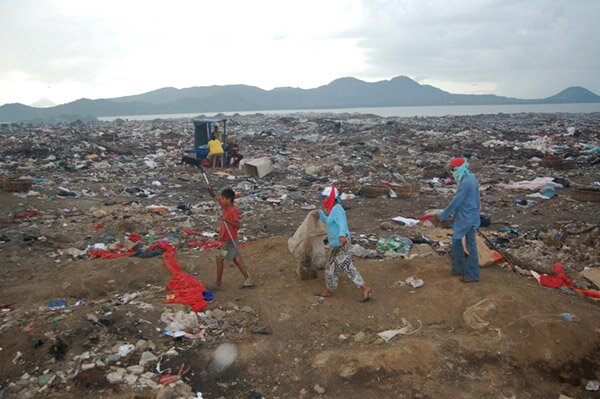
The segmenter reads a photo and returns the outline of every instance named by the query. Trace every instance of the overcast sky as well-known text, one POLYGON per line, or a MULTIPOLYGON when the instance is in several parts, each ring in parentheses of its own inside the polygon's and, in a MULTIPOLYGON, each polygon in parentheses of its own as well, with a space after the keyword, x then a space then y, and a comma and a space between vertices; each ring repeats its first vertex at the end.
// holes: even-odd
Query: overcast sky
POLYGON ((217 1, 39 0, 0 0, 0 104, 15 102, 30 104, 44 97, 58 104, 81 98, 107 98, 140 93, 167 86, 184 87, 243 83, 269 89, 280 86, 310 88, 325 84, 336 78, 350 76, 369 81, 389 79, 400 74, 454 93, 488 93, 521 98, 540 98, 549 96, 569 86, 583 86, 600 95, 600 0, 395 0, 304 0, 300 1, 222 0, 217 1))

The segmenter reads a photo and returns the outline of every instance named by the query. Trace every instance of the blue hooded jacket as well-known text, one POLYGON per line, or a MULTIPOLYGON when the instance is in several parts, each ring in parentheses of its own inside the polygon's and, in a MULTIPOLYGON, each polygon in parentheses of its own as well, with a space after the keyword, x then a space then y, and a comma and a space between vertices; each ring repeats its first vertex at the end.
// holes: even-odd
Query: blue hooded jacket
POLYGON ((480 193, 477 178, 471 173, 463 177, 459 184, 458 189, 453 200, 439 216, 442 221, 448 218, 450 215, 455 214, 455 218, 453 228, 453 239, 458 240, 463 238, 468 231, 472 228, 478 229, 480 225, 480 193))

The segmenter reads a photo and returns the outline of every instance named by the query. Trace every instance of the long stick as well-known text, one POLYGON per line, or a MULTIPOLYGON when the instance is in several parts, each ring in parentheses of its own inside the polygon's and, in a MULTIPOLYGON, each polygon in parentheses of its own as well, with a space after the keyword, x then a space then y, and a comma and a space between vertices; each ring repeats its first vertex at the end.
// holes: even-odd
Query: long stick
MULTIPOLYGON (((216 200, 216 196, 209 181, 204 168, 202 165, 198 165, 201 172, 207 185, 207 188, 211 197, 212 197, 215 202, 217 206, 217 210, 221 218, 222 219, 223 215, 219 202, 216 200)), ((236 243, 230 230, 227 222, 222 220, 222 222, 224 225, 234 247, 240 256, 241 258, 241 253, 236 243)))
MULTIPOLYGON (((499 253, 508 264, 508 265, 512 267, 511 263, 508 260, 504 254, 498 249, 494 243, 490 241, 486 235, 478 229, 477 230, 477 231, 480 235, 492 248, 493 249, 499 253)), ((449 199, 440 192, 432 185, 431 184, 432 189, 443 199, 446 201, 449 199)))

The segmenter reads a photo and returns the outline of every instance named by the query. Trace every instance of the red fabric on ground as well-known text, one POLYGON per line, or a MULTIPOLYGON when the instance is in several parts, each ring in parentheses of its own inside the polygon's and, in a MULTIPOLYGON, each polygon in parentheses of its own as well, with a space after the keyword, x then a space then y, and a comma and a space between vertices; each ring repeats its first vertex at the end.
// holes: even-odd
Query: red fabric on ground
POLYGON ((33 210, 28 210, 23 213, 24 214, 15 215, 10 218, 2 218, 0 219, 0 223, 4 224, 15 223, 20 220, 22 219, 26 219, 36 217, 40 215, 39 211, 33 210))
MULTIPOLYGON (((200 311, 208 305, 204 298, 203 294, 206 290, 205 286, 197 280, 194 276, 184 273, 178 263, 175 257, 176 249, 168 243, 158 243, 147 247, 148 251, 158 248, 162 248, 164 252, 162 256, 164 264, 172 275, 172 280, 164 287, 171 292, 168 293, 166 303, 176 303, 186 305, 196 312, 200 311)), ((95 249, 90 249, 89 251, 92 258, 97 258, 112 259, 134 255, 135 251, 131 250, 125 253, 113 253, 108 251, 95 249)))
POLYGON ((142 237, 140 234, 131 234, 128 236, 128 240, 135 243, 141 241, 142 237))
POLYGON ((206 291, 205 286, 197 280, 194 276, 184 273, 175 258, 176 249, 170 245, 165 243, 159 243, 153 245, 148 248, 150 250, 161 247, 165 252, 162 254, 164 264, 172 275, 172 280, 164 287, 171 291, 167 297, 166 303, 176 303, 188 306, 197 313, 208 305, 202 293, 206 291))
POLYGON ((573 288, 575 291, 580 293, 589 297, 596 298, 600 299, 600 293, 599 291, 587 290, 577 288, 573 288))
POLYGON ((89 252, 92 258, 114 259, 116 258, 127 257, 132 255, 136 252, 134 250, 130 250, 126 252, 122 253, 114 253, 109 251, 90 248, 89 252))
POLYGON ((210 241, 204 242, 204 249, 202 249, 206 252, 211 249, 214 248, 219 248, 223 246, 223 241, 216 240, 214 241, 210 241))
POLYGON ((201 233, 201 232, 193 230, 188 228, 184 228, 184 232, 189 235, 200 235, 201 233))
POLYGON ((39 212, 35 210, 28 210, 21 214, 13 216, 13 219, 23 219, 30 218, 34 217, 39 216, 39 212))
POLYGON ((583 295, 594 298, 600 298, 600 291, 586 290, 574 287, 574 284, 570 278, 565 274, 564 269, 564 265, 561 263, 556 263, 553 267, 554 271, 558 273, 552 276, 544 274, 540 276, 540 284, 549 287, 554 288, 558 288, 564 285, 583 295))
POLYGON ((540 276, 540 283, 545 286, 553 288, 558 288, 564 285, 571 287, 574 285, 571 279, 566 275, 564 271, 564 267, 562 263, 556 263, 553 267, 554 271, 558 274, 552 276, 550 275, 544 275, 546 274, 540 276))

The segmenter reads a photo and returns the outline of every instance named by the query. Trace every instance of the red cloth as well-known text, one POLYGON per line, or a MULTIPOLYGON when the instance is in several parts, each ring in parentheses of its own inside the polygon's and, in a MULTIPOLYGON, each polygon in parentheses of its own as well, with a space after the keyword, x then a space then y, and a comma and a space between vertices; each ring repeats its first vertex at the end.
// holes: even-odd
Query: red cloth
POLYGON ((131 234, 128 236, 128 240, 135 243, 141 241, 142 237, 140 234, 131 234))
POLYGON ((540 284, 549 287, 554 288, 558 288, 564 285, 572 287, 574 285, 571 279, 566 275, 564 271, 564 267, 562 263, 557 263, 553 266, 553 270, 558 273, 555 275, 540 275, 540 284))
POLYGON ((577 288, 573 288, 576 292, 580 293, 589 297, 596 298, 600 299, 600 292, 591 290, 586 290, 577 288))
POLYGON ((31 218, 39 216, 40 214, 38 211, 32 209, 25 211, 23 214, 15 215, 10 218, 4 218, 0 219, 0 223, 7 223, 5 224, 12 223, 16 223, 18 220, 31 218))
POLYGON ((36 210, 31 210, 31 209, 26 211, 22 214, 16 215, 12 218, 15 219, 22 219, 31 218, 35 217, 39 215, 39 212, 36 210))
POLYGON ((197 280, 194 276, 184 273, 175 258, 176 249, 170 245, 165 243, 160 243, 152 245, 147 249, 150 250, 161 247, 165 251, 162 256, 164 264, 172 275, 172 280, 164 287, 170 291, 165 302, 170 303, 178 303, 188 306, 197 313, 208 305, 202 293, 206 291, 205 286, 197 280))
POLYGON ((198 231, 187 228, 184 228, 184 232, 189 235, 199 235, 202 234, 198 231))
POLYGON ((91 248, 89 252, 92 258, 114 259, 116 258, 127 257, 132 256, 135 252, 134 250, 130 250, 126 252, 122 253, 114 253, 109 251, 91 248))
POLYGON ((327 211, 327 215, 329 215, 336 202, 336 194, 337 190, 332 185, 329 197, 329 198, 324 201, 323 200, 323 205, 326 207, 327 211))
POLYGON ((204 250, 205 252, 211 249, 212 248, 218 248, 222 247, 224 242, 222 241, 216 240, 214 241, 210 241, 204 242, 204 250))
MULTIPOLYGON (((228 232, 223 219, 221 223, 220 233, 220 237, 222 241, 229 241, 237 239, 238 235, 238 228, 234 227, 231 223, 226 223, 229 230, 229 233, 228 232), (231 237, 229 234, 231 232, 231 237)), ((240 219, 239 214, 239 209, 234 205, 227 207, 222 207, 223 214, 223 218, 235 222, 239 224, 240 219)))
MULTIPOLYGON (((206 290, 205 286, 197 280, 194 276, 184 273, 178 263, 175 257, 176 249, 169 244, 165 243, 158 243, 147 247, 149 251, 157 248, 161 248, 165 251, 162 256, 164 264, 172 275, 172 280, 164 287, 170 291, 165 302, 182 304, 188 306, 197 313, 208 305, 204 298, 203 294, 206 290)), ((135 251, 131 250, 125 253, 112 253, 108 251, 94 249, 90 249, 90 253, 93 258, 100 257, 106 259, 110 259, 134 255, 135 251)))
POLYGON ((453 158, 450 163, 450 166, 453 167, 458 167, 464 164, 465 162, 466 161, 462 158, 456 157, 458 158, 453 158))
POLYGON ((583 295, 594 298, 600 298, 600 292, 591 290, 586 290, 574 287, 574 284, 570 278, 565 274, 564 269, 564 265, 561 263, 556 263, 553 267, 554 271, 558 273, 555 275, 545 275, 547 274, 540 275, 539 281, 542 285, 553 288, 558 288, 564 285, 583 295))
POLYGON ((212 248, 219 248, 223 245, 223 241, 216 240, 214 241, 208 241, 204 242, 200 241, 192 241, 187 243, 187 246, 194 247, 204 247, 202 251, 206 252, 212 248))

